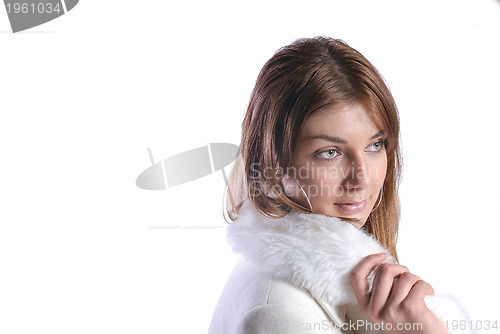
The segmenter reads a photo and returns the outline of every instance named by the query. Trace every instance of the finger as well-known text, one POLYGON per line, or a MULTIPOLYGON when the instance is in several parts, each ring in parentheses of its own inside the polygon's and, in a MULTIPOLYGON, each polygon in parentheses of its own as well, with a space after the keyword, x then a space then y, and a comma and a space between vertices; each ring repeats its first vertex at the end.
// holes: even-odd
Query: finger
POLYGON ((432 287, 426 282, 422 280, 418 280, 413 286, 407 296, 402 302, 402 304, 409 305, 419 305, 425 307, 424 297, 427 295, 433 295, 434 291, 432 287))
POLYGON ((406 272, 410 271, 404 266, 396 264, 381 264, 375 271, 375 277, 372 292, 369 303, 368 308, 373 315, 377 316, 382 309, 388 301, 389 295, 394 284, 395 278, 406 272))
POLYGON ((388 304, 397 305, 399 304, 406 298, 416 282, 420 280, 419 276, 409 273, 411 272, 403 272, 397 280, 391 292, 388 300, 388 304))
POLYGON ((351 284, 355 295, 357 300, 360 307, 364 307, 368 304, 369 300, 369 296, 367 295, 368 287, 368 283, 367 278, 368 274, 372 271, 374 267, 382 263, 386 259, 387 255, 384 253, 380 253, 367 256, 356 265, 352 271, 350 277, 351 284))

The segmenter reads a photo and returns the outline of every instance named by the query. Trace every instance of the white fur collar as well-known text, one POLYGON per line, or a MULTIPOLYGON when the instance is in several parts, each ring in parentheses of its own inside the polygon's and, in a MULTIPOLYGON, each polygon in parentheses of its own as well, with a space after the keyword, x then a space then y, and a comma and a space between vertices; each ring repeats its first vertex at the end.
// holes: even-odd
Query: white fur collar
MULTIPOLYGON (((372 236, 350 224, 337 218, 319 214, 308 214, 291 211, 285 217, 278 219, 267 218, 256 210, 247 198, 243 203, 237 219, 227 227, 227 240, 234 252, 241 254, 243 258, 309 291, 317 300, 328 303, 336 309, 344 305, 357 303, 351 287, 349 275, 356 264, 367 255, 384 252, 388 255, 386 262, 394 263, 393 257, 372 236)), ((444 320, 469 319, 456 302, 448 297, 427 296, 425 300, 429 308, 439 317, 444 320)))

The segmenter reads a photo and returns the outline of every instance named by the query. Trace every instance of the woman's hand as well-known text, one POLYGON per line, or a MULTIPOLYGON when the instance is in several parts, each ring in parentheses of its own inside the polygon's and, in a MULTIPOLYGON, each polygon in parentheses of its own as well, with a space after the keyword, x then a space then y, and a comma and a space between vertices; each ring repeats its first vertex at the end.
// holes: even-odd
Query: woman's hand
POLYGON ((397 264, 382 263, 386 258, 386 254, 381 253, 368 256, 358 263, 351 273, 350 279, 361 313, 373 321, 386 324, 383 328, 387 333, 447 333, 444 327, 440 321, 438 329, 435 326, 439 319, 426 307, 424 300, 425 295, 433 295, 434 291, 432 287, 416 275, 410 273, 407 267, 397 264), (367 277, 372 270, 376 270, 371 293, 367 293, 368 285, 367 277), (422 323, 421 327, 415 329, 416 323, 422 323), (405 324, 409 324, 405 329, 405 324), (433 323, 434 327, 429 327, 433 323))

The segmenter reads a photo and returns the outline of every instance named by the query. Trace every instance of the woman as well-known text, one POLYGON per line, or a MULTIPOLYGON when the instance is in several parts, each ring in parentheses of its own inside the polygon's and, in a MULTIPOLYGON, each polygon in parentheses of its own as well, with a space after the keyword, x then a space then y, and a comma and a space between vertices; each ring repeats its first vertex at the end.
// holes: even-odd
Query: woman
POLYGON ((364 333, 382 331, 389 333, 451 333, 447 321, 468 319, 466 315, 453 299, 435 296, 432 287, 397 262, 396 243, 400 213, 398 186, 401 170, 398 112, 390 91, 373 65, 358 52, 342 41, 323 37, 301 39, 277 51, 260 72, 243 122, 239 156, 235 162, 226 195, 229 216, 233 222, 227 227, 227 238, 233 249, 242 256, 225 286, 211 322, 209 333, 364 333))

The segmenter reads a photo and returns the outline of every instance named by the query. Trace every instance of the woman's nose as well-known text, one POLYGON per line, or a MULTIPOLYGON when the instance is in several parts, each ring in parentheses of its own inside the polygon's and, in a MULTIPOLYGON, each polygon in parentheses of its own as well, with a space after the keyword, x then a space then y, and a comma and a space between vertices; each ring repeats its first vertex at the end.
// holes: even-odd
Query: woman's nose
POLYGON ((358 189, 362 190, 367 187, 369 182, 369 178, 367 174, 367 167, 366 162, 363 157, 358 157, 351 158, 350 164, 347 169, 346 176, 344 180, 344 187, 348 190, 353 190, 358 189))

